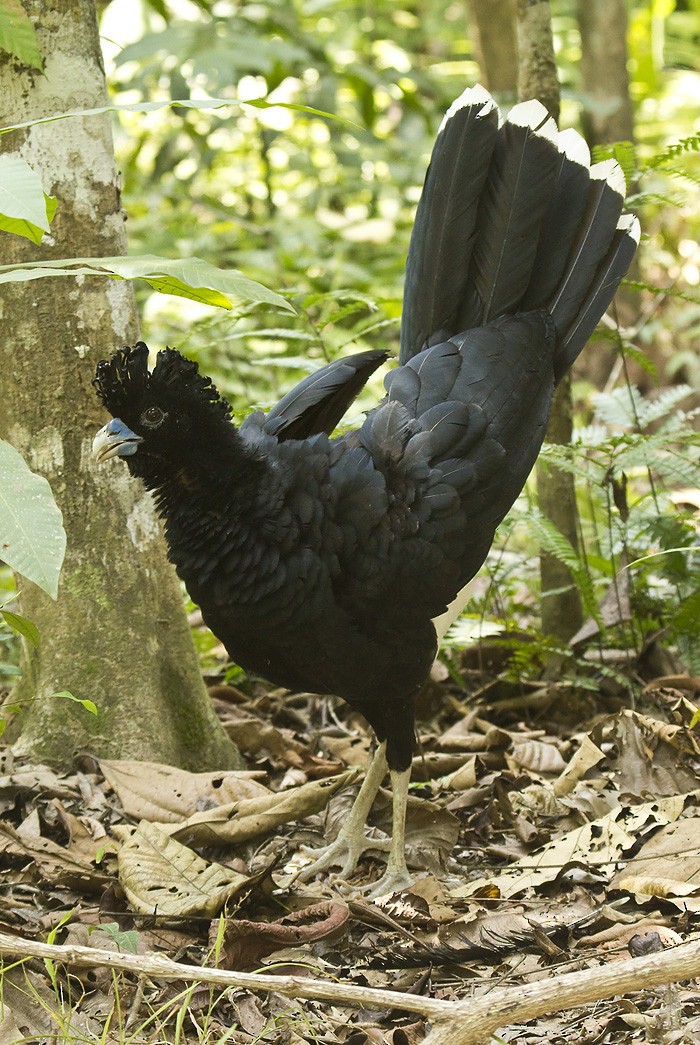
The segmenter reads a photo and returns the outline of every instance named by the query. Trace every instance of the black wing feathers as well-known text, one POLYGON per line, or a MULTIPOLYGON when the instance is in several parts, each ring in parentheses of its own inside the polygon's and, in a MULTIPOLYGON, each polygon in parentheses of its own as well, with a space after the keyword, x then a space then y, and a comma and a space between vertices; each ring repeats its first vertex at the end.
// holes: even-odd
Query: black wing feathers
POLYGON ((388 358, 388 353, 380 350, 373 350, 338 359, 316 371, 297 385, 265 415, 263 430, 279 440, 304 439, 319 433, 331 434, 372 373, 388 358))

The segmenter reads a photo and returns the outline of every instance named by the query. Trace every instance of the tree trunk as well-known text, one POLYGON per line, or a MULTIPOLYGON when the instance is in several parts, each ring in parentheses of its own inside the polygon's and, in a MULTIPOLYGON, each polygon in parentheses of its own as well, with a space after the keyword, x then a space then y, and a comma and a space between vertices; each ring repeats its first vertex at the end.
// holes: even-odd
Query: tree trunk
POLYGON ((559 88, 551 27, 551 12, 548 0, 517 0, 518 97, 521 101, 536 97, 554 118, 558 121, 560 100, 559 88))
MULTIPOLYGON (((559 115, 559 89, 553 45, 549 4, 540 0, 518 0, 518 40, 519 62, 518 94, 521 99, 538 98, 556 120, 559 115)), ((580 599, 574 578, 565 564, 548 553, 541 552, 540 561, 542 631, 566 641, 578 631, 583 619, 580 599)), ((555 467, 538 465, 536 473, 539 505, 542 512, 570 542, 574 549, 578 549, 578 520, 574 478, 569 473, 555 467)), ((556 393, 546 439, 553 444, 569 445, 572 434, 572 404, 570 379, 568 375, 561 381, 556 393)))
POLYGON ((627 67, 627 10, 624 0, 578 0, 577 10, 581 41, 581 74, 584 91, 589 104, 584 107, 582 118, 585 135, 591 145, 633 140, 634 132, 633 112, 629 91, 629 79, 627 67))
POLYGON ((515 0, 470 0, 471 21, 484 84, 491 93, 498 95, 499 102, 507 104, 516 100, 518 63, 515 15, 515 0))
MULTIPOLYGON (((577 11, 581 41, 581 78, 585 102, 581 116, 585 137, 591 147, 622 141, 634 141, 634 113, 629 91, 627 36, 627 8, 624 0, 578 0, 577 11)), ((599 341, 594 352, 587 352, 583 360, 582 370, 588 380, 598 387, 604 387, 618 358, 617 349, 608 341, 599 341)), ((622 326, 635 325, 639 310, 639 294, 623 286, 618 290, 615 300, 616 313, 622 326)), ((645 373, 633 363, 630 367, 633 381, 645 383, 645 373)), ((639 278, 638 255, 634 257, 627 276, 631 281, 639 278)))
MULTIPOLYGON (((40 650, 24 650, 22 677, 14 697, 23 705, 11 733, 19 752, 66 765, 81 748, 102 756, 159 760, 193 769, 232 767, 240 763, 238 754, 219 724, 202 683, 176 577, 167 560, 149 495, 119 466, 96 468, 91 455, 92 436, 106 419, 90 386, 96 363, 116 347, 137 340, 137 318, 130 284, 110 279, 59 277, 3 286, 2 315, 6 335, 0 346, 3 392, 0 402, 0 432, 21 451, 32 468, 47 477, 63 513, 69 543, 56 603, 29 582, 22 582, 21 611, 39 626, 40 650), (93 700, 99 709, 96 718, 75 702, 55 697, 57 690, 93 700)), ((3 262, 125 253, 126 244, 108 115, 60 120, 13 133, 4 139, 5 149, 23 158, 40 174, 45 190, 59 199, 52 231, 39 249, 23 239, 2 233, 3 262)), ((96 107, 107 103, 94 0, 28 0, 27 6, 45 61, 44 73, 23 67, 5 53, 0 59, 0 91, 5 125, 78 108, 96 107)))

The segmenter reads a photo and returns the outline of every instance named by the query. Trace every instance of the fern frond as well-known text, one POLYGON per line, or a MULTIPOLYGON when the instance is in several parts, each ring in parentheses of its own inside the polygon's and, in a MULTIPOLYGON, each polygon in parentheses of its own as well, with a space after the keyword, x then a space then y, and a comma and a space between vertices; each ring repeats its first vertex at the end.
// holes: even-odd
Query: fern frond
POLYGON ((648 292, 653 295, 658 295, 675 298, 686 301, 694 305, 700 304, 700 298, 696 295, 688 294, 671 285, 665 287, 652 284, 645 281, 629 280, 623 280, 623 285, 631 289, 648 292))
POLYGON ((627 184, 634 180, 639 171, 636 146, 630 141, 625 140, 608 144, 594 145, 592 152, 592 159, 596 162, 608 159, 614 159, 622 169, 627 184))
POLYGON ((679 156, 689 152, 700 151, 700 132, 685 138, 677 141, 667 146, 663 151, 652 158, 646 165, 646 169, 652 169, 658 167, 679 156))

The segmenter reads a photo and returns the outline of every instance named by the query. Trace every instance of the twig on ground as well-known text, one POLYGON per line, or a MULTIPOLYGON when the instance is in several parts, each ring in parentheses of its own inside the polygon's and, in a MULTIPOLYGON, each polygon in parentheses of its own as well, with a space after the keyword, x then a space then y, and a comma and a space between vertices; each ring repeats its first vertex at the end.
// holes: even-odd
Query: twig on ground
POLYGON ((388 990, 348 985, 304 977, 237 972, 180 964, 162 955, 134 955, 74 945, 52 945, 0 933, 0 953, 17 957, 49 958, 67 965, 97 965, 162 979, 216 983, 222 986, 262 991, 271 990, 296 998, 321 999, 352 1006, 413 1012, 431 1019, 433 1026, 423 1045, 483 1045, 499 1027, 515 1021, 520 1023, 543 1015, 595 1001, 700 975, 700 941, 680 945, 649 956, 629 959, 571 973, 552 976, 538 982, 496 989, 481 997, 458 1002, 444 1001, 388 990))

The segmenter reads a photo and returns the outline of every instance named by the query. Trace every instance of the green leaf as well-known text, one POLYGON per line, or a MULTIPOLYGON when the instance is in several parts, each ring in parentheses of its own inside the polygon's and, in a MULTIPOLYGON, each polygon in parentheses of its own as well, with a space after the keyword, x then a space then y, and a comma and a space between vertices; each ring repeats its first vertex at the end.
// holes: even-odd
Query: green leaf
POLYGON ((11 629, 25 638, 33 647, 38 647, 39 643, 39 633, 38 629, 34 623, 23 616, 7 610, 1 610, 0 614, 11 629))
POLYGON ((55 599, 57 595, 58 581, 66 546, 66 536, 62 523, 62 515, 54 499, 48 481, 31 471, 18 451, 7 442, 0 440, 0 474, 2 478, 0 485, 0 556, 12 568, 37 585, 55 599))
POLYGON ((65 690, 63 691, 54 692, 51 696, 63 699, 67 699, 80 704, 93 715, 97 715, 98 711, 97 707, 93 701, 88 699, 82 699, 75 696, 69 691, 65 690))
POLYGON ((49 231, 51 221, 56 211, 56 200, 44 193, 39 176, 23 159, 15 156, 0 156, 0 230, 13 233, 29 239, 36 244, 40 243, 44 233, 49 231))
POLYGON ((38 69, 43 69, 43 61, 39 49, 35 30, 20 0, 0 0, 0 49, 18 58, 22 64, 38 69))
POLYGON ((105 933, 110 936, 120 950, 131 952, 137 955, 140 933, 136 930, 121 930, 118 923, 102 923, 98 925, 88 927, 88 935, 97 930, 105 933))
POLYGON ((98 275, 129 280, 142 278, 160 292, 230 309, 234 302, 265 303, 293 313, 295 309, 286 299, 234 269, 222 270, 197 257, 175 260, 149 255, 131 257, 77 258, 0 266, 0 282, 20 282, 52 276, 98 275))
POLYGON ((143 102, 115 105, 108 105, 95 108, 68 111, 0 128, 0 135, 12 131, 67 118, 92 116, 113 112, 144 112, 148 113, 171 107, 178 107, 204 111, 230 107, 248 106, 261 109, 282 108, 316 117, 337 121, 349 127, 360 128, 354 122, 322 110, 296 103, 269 102, 263 99, 251 99, 243 101, 229 99, 213 98, 211 99, 174 99, 158 102, 143 102))

